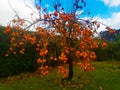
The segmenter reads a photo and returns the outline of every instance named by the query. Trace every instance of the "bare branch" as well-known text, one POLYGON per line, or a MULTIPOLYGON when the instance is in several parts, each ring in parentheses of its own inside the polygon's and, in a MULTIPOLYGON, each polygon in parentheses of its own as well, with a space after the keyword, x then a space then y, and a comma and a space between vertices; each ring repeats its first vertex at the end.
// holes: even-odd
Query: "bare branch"
POLYGON ((11 8, 15 14, 16 17, 17 15, 17 18, 20 18, 18 14, 11 4, 10 1, 11 0, 8 0, 8 3, 11 8))

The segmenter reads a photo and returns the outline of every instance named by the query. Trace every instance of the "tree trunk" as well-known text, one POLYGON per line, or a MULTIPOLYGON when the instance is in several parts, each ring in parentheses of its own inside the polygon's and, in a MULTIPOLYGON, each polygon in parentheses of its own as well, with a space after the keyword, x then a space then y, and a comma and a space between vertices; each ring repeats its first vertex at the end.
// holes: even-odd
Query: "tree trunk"
POLYGON ((73 77, 73 65, 72 58, 69 58, 68 65, 69 63, 69 69, 68 80, 71 81, 73 77))

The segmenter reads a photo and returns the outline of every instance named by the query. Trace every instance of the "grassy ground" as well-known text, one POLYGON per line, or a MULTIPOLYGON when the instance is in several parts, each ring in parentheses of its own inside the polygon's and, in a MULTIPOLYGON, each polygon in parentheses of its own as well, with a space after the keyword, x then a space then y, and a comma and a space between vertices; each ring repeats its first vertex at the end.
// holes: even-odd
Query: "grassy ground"
POLYGON ((93 65, 95 66, 95 70, 93 72, 87 73, 89 72, 80 73, 78 69, 79 68, 75 68, 74 72, 77 73, 73 76, 75 76, 72 82, 65 82, 65 80, 63 85, 62 81, 63 82, 60 78, 62 78, 56 72, 52 71, 54 73, 51 73, 48 75, 41 78, 37 73, 31 73, 21 74, 17 76, 14 76, 6 78, 1 78, 0 81, 0 90, 120 90, 120 62, 94 62, 93 65))

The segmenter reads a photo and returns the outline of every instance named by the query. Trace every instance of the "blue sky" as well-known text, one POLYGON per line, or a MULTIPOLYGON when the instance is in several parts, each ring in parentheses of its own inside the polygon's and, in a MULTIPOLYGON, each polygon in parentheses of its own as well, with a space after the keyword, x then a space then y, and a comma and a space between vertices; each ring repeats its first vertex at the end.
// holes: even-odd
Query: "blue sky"
MULTIPOLYGON (((86 7, 83 9, 85 13, 87 10, 87 12, 89 11, 92 13, 89 15, 84 16, 86 17, 92 17, 105 24, 106 24, 111 27, 116 29, 120 28, 120 0, 84 0, 86 3, 86 7)), ((35 7, 35 3, 34 0, 9 0, 10 3, 9 5, 8 2, 8 0, 2 0, 0 4, 0 25, 4 25, 6 26, 11 19, 12 21, 12 17, 13 18, 15 14, 10 7, 10 4, 11 4, 11 5, 14 9, 15 10, 16 10, 19 16, 23 18, 27 18, 29 17, 30 19, 30 13, 33 13, 31 12, 36 11, 35 7), (25 6, 27 5, 32 8, 32 10, 29 8, 25 6)), ((47 8, 48 12, 52 12, 53 10, 53 2, 56 1, 60 1, 58 0, 41 0, 42 2, 42 8, 47 8)), ((65 9, 65 10, 69 10, 71 7, 71 1, 73 0, 60 0, 62 5, 65 9)), ((102 30, 104 30, 103 26, 101 29, 102 30)), ((37 17, 36 14, 35 17, 37 17)), ((40 0, 35 0, 38 1, 40 0)))
MULTIPOLYGON (((103 18, 110 18, 114 12, 120 12, 120 5, 116 5, 115 3, 115 5, 111 5, 112 2, 109 1, 111 0, 84 0, 86 3, 86 7, 83 9, 88 12, 89 10, 91 12, 90 16, 99 16, 99 15, 103 18), (106 1, 107 1, 109 2, 107 3, 106 1)), ((53 7, 54 1, 57 1, 55 0, 36 0, 37 4, 38 5, 39 5, 39 1, 42 1, 42 7, 47 8, 48 11, 53 11, 53 7)), ((72 3, 70 3, 74 0, 60 0, 62 7, 64 7, 66 11, 67 10, 69 9, 67 8, 71 8, 72 3)), ((117 3, 116 0, 113 1, 117 3)))

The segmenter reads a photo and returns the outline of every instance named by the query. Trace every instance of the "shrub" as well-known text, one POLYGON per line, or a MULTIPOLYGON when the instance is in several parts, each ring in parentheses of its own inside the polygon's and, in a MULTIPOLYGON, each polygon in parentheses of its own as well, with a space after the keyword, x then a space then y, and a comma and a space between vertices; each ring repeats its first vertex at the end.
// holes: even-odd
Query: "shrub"
POLYGON ((33 49, 34 46, 32 46, 26 47, 26 54, 22 55, 21 54, 13 55, 12 54, 8 57, 5 57, 5 55, 8 50, 10 46, 10 41, 9 43, 10 39, 10 35, 9 34, 5 34, 4 35, 3 30, 6 28, 1 26, 0 29, 0 42, 1 40, 0 47, 0 77, 4 77, 12 75, 14 75, 24 72, 31 72, 36 70, 38 66, 36 62, 36 58, 34 57, 36 57, 33 49))
POLYGON ((0 57, 4 57, 5 53, 8 51, 10 43, 9 44, 10 35, 8 34, 9 35, 3 34, 3 30, 6 28, 2 26, 0 26, 0 57))
POLYGON ((9 59, 8 57, 6 58, 1 58, 0 61, 0 70, 1 74, 0 72, 0 77, 4 77, 14 75, 25 72, 32 72, 36 70, 38 66, 35 59, 33 57, 35 56, 33 54, 27 53, 27 54, 15 56, 13 57, 14 56, 9 56, 9 59))
POLYGON ((108 42, 108 46, 104 48, 100 47, 99 46, 96 50, 95 48, 95 51, 97 57, 97 61, 102 61, 111 60, 115 60, 120 61, 120 35, 117 35, 114 41, 112 42, 108 42))

